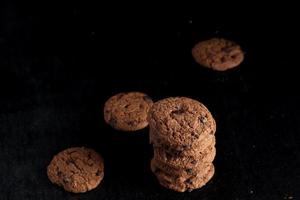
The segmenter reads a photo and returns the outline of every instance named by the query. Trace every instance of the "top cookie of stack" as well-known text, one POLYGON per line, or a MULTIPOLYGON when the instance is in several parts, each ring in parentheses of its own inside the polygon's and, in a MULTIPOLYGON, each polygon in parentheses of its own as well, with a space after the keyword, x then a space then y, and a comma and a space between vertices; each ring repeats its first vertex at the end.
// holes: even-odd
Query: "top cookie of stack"
POLYGON ((199 102, 195 100, 189 98, 183 97, 169 97, 171 98, 164 99, 157 102, 153 105, 149 112, 148 119, 151 133, 150 138, 150 143, 163 143, 170 146, 175 149, 181 150, 186 149, 191 149, 198 146, 201 142, 203 140, 203 136, 214 135, 216 131, 216 125, 214 120, 211 114, 205 106, 199 102))

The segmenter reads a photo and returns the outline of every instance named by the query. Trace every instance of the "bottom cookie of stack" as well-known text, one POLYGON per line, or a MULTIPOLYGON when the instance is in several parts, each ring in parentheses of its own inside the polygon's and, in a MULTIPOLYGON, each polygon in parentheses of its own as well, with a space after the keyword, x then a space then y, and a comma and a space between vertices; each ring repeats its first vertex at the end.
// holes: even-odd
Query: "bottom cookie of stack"
POLYGON ((160 166, 159 165, 153 158, 151 161, 151 169, 152 171, 155 175, 161 185, 169 189, 171 189, 180 192, 191 191, 195 189, 197 189, 203 186, 213 177, 214 173, 214 165, 211 163, 207 165, 203 168, 198 170, 197 173, 190 176, 186 176, 184 173, 181 175, 170 170, 167 171, 160 166))

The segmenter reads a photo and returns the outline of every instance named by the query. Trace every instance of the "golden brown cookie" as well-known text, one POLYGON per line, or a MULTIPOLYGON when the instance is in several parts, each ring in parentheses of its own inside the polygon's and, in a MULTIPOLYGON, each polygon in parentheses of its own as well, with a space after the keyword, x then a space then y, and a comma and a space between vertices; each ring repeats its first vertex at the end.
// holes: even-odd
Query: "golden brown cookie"
POLYGON ((162 148, 154 148, 154 157, 155 159, 165 163, 170 166, 175 168, 178 167, 188 169, 192 169, 196 168, 204 163, 209 163, 213 161, 216 155, 216 150, 214 146, 210 146, 203 151, 204 152, 199 152, 199 154, 193 155, 195 154, 187 155, 179 155, 175 153, 167 151, 162 148))
POLYGON ((166 144, 176 149, 181 150, 192 149, 196 147, 204 137, 202 136, 207 134, 214 135, 216 131, 216 126, 215 121, 212 116, 208 109, 201 103, 195 100, 189 98, 183 97, 171 97, 159 101, 153 104, 149 112, 148 119, 150 127, 150 143, 155 137, 156 141, 160 140, 159 144, 160 143, 166 144))
POLYGON ((199 137, 199 144, 195 143, 192 148, 188 148, 188 146, 185 147, 187 148, 178 147, 161 142, 163 141, 159 138, 159 134, 158 133, 154 133, 154 129, 150 129, 149 133, 150 137, 150 140, 153 145, 154 148, 159 147, 165 150, 166 151, 173 153, 180 156, 185 156, 185 155, 189 156, 193 155, 197 155, 200 153, 201 153, 207 148, 215 145, 216 141, 215 139, 215 135, 211 134, 201 134, 199 137))
POLYGON ((148 125, 147 116, 149 110, 153 103, 150 97, 143 93, 137 92, 131 92, 127 93, 120 93, 109 98, 105 104, 104 109, 104 118, 106 122, 114 128, 118 130, 129 131, 134 131, 139 130, 144 128, 148 125))
POLYGON ((152 162, 151 164, 151 169, 152 171, 155 175, 159 182, 162 186, 175 191, 179 192, 192 191, 192 190, 200 188, 207 184, 214 174, 214 169, 215 171, 213 164, 210 165, 210 167, 206 168, 205 171, 201 172, 195 176, 191 177, 187 179, 180 177, 179 178, 159 169, 152 162))
POLYGON ((47 174, 51 182, 58 185, 62 187, 67 191, 75 193, 83 193, 91 190, 95 188, 99 185, 102 180, 104 176, 104 165, 102 157, 96 152, 94 150, 82 147, 73 147, 75 148, 70 148, 63 151, 54 156, 54 157, 47 168, 47 174))
POLYGON ((192 50, 192 54, 196 62, 201 65, 208 68, 219 71, 224 71, 233 68, 237 66, 242 62, 244 58, 244 54, 239 45, 234 42, 220 38, 214 38, 212 39, 200 42, 194 46, 192 50))
POLYGON ((167 163, 163 162, 154 158, 151 161, 153 166, 154 166, 161 171, 162 171, 167 174, 168 174, 173 177, 179 178, 180 179, 185 180, 198 175, 201 174, 205 174, 208 170, 212 164, 213 163, 202 163, 192 168, 188 168, 180 166, 172 166, 167 163))

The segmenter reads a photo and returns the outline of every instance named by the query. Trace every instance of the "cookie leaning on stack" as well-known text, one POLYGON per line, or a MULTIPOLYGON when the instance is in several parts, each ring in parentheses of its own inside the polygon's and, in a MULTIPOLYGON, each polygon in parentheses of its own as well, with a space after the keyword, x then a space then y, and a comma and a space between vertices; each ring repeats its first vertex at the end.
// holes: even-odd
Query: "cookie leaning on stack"
POLYGON ((150 129, 150 141, 153 145, 154 151, 154 156, 151 162, 151 170, 156 176, 160 184, 165 187, 179 192, 190 191, 204 186, 212 177, 214 173, 214 166, 212 162, 216 154, 215 141, 216 124, 211 114, 205 106, 199 102, 195 100, 183 97, 172 97, 155 102, 149 111, 148 118, 150 129))

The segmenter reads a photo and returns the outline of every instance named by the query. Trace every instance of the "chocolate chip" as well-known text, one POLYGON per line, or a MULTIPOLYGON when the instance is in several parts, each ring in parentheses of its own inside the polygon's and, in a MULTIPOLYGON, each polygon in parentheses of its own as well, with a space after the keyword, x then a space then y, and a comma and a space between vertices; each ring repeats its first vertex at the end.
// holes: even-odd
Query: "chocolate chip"
POLYGON ((57 176, 61 177, 62 173, 61 171, 57 171, 57 176))
POLYGON ((71 158, 67 160, 66 163, 67 165, 72 164, 79 170, 81 170, 81 169, 77 164, 77 163, 71 158))
POLYGON ((200 116, 199 119, 201 123, 206 123, 207 122, 207 118, 203 116, 200 116))
POLYGON ((64 177, 63 182, 64 184, 68 184, 69 183, 69 179, 66 178, 66 180, 64 177))
POLYGON ((199 138, 199 135, 197 133, 193 132, 192 131, 191 136, 197 139, 199 138))
POLYGON ((167 152, 166 151, 166 156, 167 160, 171 159, 173 156, 171 153, 167 152))
POLYGON ((190 174, 194 171, 191 169, 186 169, 186 171, 189 175, 190 174))
POLYGON ((67 164, 71 164, 75 165, 76 163, 75 164, 74 160, 70 159, 68 161, 67 159, 67 164))
POLYGON ((89 166, 92 167, 94 165, 93 162, 91 163, 85 163, 89 166))
POLYGON ((98 176, 102 175, 102 171, 101 173, 99 169, 98 171, 97 169, 96 176, 98 176))
POLYGON ((230 57, 233 59, 234 59, 238 56, 236 55, 231 55, 230 57))
POLYGON ((185 179, 185 183, 190 184, 192 184, 192 180, 190 178, 186 180, 185 179))
POLYGON ((172 115, 180 115, 186 112, 185 111, 183 108, 180 108, 180 109, 172 111, 171 114, 172 115))
POLYGON ((196 162, 198 161, 194 160, 190 163, 194 165, 198 163, 196 162))
POLYGON ((133 126, 134 126, 135 122, 136 121, 130 121, 126 123, 128 124, 126 125, 133 126))
POLYGON ((174 150, 176 149, 171 149, 171 152, 173 156, 179 156, 182 152, 183 151, 174 150))
POLYGON ((228 54, 229 54, 235 49, 232 47, 236 46, 232 44, 233 45, 222 47, 224 48, 221 48, 222 51, 228 54))
POLYGON ((88 155, 88 159, 91 159, 91 152, 89 152, 88 155))
POLYGON ((227 60, 225 56, 224 56, 222 57, 221 58, 221 62, 223 63, 227 61, 225 60, 227 60))

